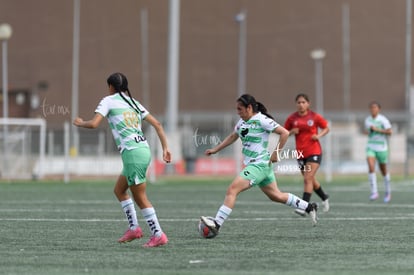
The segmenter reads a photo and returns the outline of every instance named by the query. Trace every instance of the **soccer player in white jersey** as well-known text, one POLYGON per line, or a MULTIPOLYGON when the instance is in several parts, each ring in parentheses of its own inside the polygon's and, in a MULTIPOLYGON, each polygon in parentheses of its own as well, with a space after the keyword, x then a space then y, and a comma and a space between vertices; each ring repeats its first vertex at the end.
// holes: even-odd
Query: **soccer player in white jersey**
POLYGON ((379 197, 375 169, 376 161, 378 161, 380 170, 384 180, 385 189, 384 202, 387 203, 391 200, 390 174, 387 170, 388 156, 388 138, 392 133, 392 128, 390 122, 384 115, 380 114, 381 107, 379 103, 374 101, 369 106, 371 115, 365 119, 365 132, 368 136, 366 151, 367 161, 369 173, 368 177, 371 189, 370 200, 375 200, 379 197))
POLYGON ((278 156, 283 148, 289 136, 289 131, 277 123, 268 113, 264 105, 256 101, 254 97, 248 94, 243 94, 237 101, 236 108, 240 119, 235 126, 234 131, 219 144, 213 148, 205 151, 205 155, 209 156, 218 152, 230 145, 240 138, 242 143, 242 151, 245 167, 233 181, 228 188, 225 197, 224 202, 218 211, 213 221, 204 216, 200 218, 213 232, 218 233, 219 229, 231 213, 236 201, 238 194, 254 186, 258 186, 267 196, 271 200, 275 202, 283 203, 294 208, 303 210, 310 215, 312 222, 315 225, 317 221, 316 212, 318 206, 314 203, 309 203, 290 193, 284 193, 279 190, 276 181, 272 163, 279 161, 278 156), (268 150, 268 142, 270 133, 275 133, 279 135, 279 140, 277 146, 270 154, 268 150))
POLYGON ((145 220, 151 231, 151 236, 148 242, 144 244, 144 247, 154 247, 166 244, 168 242, 168 238, 161 228, 154 208, 146 195, 146 172, 151 160, 149 146, 145 137, 142 131, 142 121, 145 120, 155 128, 161 143, 163 151, 163 160, 168 163, 171 161, 171 154, 168 148, 166 135, 160 122, 149 113, 137 100, 133 99, 129 90, 127 78, 121 73, 114 73, 108 77, 107 82, 110 95, 103 98, 96 109, 94 117, 90 120, 86 121, 79 117, 74 120, 74 125, 86 128, 97 128, 105 116, 106 117, 113 134, 115 141, 122 158, 123 166, 123 170, 116 183, 114 190, 115 195, 120 202, 129 224, 129 228, 118 241, 122 243, 141 238, 143 234, 141 227, 139 225, 133 200, 132 200, 127 191, 129 188, 135 201, 140 209, 145 220))

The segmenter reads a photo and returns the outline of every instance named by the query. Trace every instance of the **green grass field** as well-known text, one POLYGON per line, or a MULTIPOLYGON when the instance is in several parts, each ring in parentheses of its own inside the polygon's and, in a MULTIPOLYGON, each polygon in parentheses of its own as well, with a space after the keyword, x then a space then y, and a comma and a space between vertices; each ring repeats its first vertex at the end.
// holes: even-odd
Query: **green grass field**
MULTIPOLYGON (((199 215, 214 215, 221 204, 230 179, 162 179, 148 186, 148 194, 156 209, 160 222, 170 241, 166 246, 149 249, 142 248, 142 244, 148 240, 149 231, 139 212, 139 219, 145 235, 143 239, 124 244, 118 244, 117 240, 127 227, 122 211, 112 192, 114 183, 106 181, 73 182, 68 184, 57 182, 22 182, 0 183, 0 274, 290 274, 414 274, 414 185, 412 181, 394 180, 392 202, 387 205, 382 202, 382 198, 374 202, 368 202, 368 184, 365 177, 335 179, 333 183, 325 183, 324 188, 330 194, 331 208, 330 213, 320 213, 318 226, 312 227, 309 218, 298 217, 290 207, 270 202, 257 187, 241 194, 231 216, 215 239, 202 239, 196 230, 199 215)), ((284 177, 279 179, 279 188, 286 192, 291 192, 301 196, 302 184, 299 177, 284 177)), ((313 195, 312 199, 320 203, 318 196, 313 195)), ((380 192, 383 187, 380 181, 380 192)))

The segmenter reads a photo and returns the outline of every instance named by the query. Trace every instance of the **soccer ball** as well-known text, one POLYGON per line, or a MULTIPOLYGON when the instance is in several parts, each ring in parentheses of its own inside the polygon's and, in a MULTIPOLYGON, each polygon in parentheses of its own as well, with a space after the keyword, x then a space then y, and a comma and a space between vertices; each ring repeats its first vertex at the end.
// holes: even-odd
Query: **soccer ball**
MULTIPOLYGON (((199 223, 198 224, 198 231, 201 237, 206 238, 213 238, 217 236, 217 233, 209 229, 205 223, 200 219, 199 223)), ((206 217, 210 220, 214 221, 214 218, 212 217, 206 217)))

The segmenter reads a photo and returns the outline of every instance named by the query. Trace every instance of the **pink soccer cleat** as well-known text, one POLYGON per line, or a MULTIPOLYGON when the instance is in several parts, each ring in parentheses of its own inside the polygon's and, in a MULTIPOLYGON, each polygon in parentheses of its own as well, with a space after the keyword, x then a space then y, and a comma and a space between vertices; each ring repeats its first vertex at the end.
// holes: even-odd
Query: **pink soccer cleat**
POLYGON ((152 236, 148 242, 143 245, 143 247, 147 247, 145 248, 151 247, 155 247, 167 244, 168 243, 168 239, 165 233, 162 233, 162 235, 160 237, 152 236))
POLYGON ((371 201, 378 199, 379 195, 378 193, 372 193, 369 198, 371 201))
POLYGON ((139 227, 137 227, 137 228, 133 230, 129 229, 126 231, 125 232, 123 236, 119 239, 118 240, 119 243, 123 243, 132 241, 132 240, 141 238, 143 235, 142 229, 139 227))

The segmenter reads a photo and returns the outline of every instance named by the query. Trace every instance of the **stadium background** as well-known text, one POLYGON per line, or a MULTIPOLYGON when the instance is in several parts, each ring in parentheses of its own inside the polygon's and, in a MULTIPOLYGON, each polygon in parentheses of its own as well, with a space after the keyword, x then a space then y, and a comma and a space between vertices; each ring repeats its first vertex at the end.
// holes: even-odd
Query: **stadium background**
MULTIPOLYGON (((405 84, 406 44, 406 1, 368 0, 329 1, 244 0, 181 0, 180 11, 179 74, 179 133, 171 133, 173 148, 177 156, 174 170, 157 167, 157 173, 209 173, 220 172, 235 173, 235 148, 226 149, 215 161, 216 167, 202 156, 203 151, 225 137, 237 119, 234 108, 238 94, 239 44, 240 23, 235 20, 240 11, 246 11, 246 90, 264 103, 280 123, 295 109, 294 96, 299 92, 309 93, 314 107, 316 99, 315 82, 315 63, 309 55, 313 49, 322 48, 327 52, 323 62, 323 110, 333 129, 327 140, 329 159, 335 172, 364 172, 364 138, 361 132, 362 120, 368 113, 367 104, 374 99, 382 104, 383 113, 392 121, 395 134, 391 139, 392 168, 401 174, 410 156, 410 126, 407 119, 408 109, 412 104, 407 103, 405 84), (343 53, 343 5, 349 6, 349 55, 349 81, 346 83, 343 53), (349 85, 349 96, 346 93, 345 85, 349 85)), ((111 72, 120 71, 127 75, 133 95, 139 99, 162 121, 166 122, 169 1, 97 0, 80 0, 80 13, 79 116, 86 118, 90 117, 100 99, 107 94, 106 79, 111 72), (141 13, 145 9, 148 14, 148 68, 142 67, 141 13), (142 94, 143 72, 147 69, 149 95, 142 94)), ((72 120, 72 77, 74 1, 31 0, 0 0, 0 21, 11 25, 14 33, 8 43, 9 117, 44 118, 48 128, 47 165, 50 174, 61 173, 64 150, 63 135, 63 124, 72 120)), ((107 126, 105 123, 98 131, 79 131, 79 148, 71 156, 71 173, 103 175, 107 172, 118 173, 120 161, 107 126)), ((36 153, 36 142, 31 148, 36 153)))

